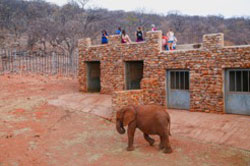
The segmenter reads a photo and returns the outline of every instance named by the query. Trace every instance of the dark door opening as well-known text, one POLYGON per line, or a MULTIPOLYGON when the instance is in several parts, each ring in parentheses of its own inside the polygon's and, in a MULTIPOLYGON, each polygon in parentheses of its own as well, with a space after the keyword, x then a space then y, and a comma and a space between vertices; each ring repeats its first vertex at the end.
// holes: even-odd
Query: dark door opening
POLYGON ((140 89, 140 84, 141 80, 143 77, 143 61, 129 61, 125 63, 126 79, 125 77, 126 83, 126 90, 139 89, 140 89))
POLYGON ((101 88, 100 81, 100 62, 96 61, 92 62, 87 62, 87 88, 88 92, 100 92, 101 88))

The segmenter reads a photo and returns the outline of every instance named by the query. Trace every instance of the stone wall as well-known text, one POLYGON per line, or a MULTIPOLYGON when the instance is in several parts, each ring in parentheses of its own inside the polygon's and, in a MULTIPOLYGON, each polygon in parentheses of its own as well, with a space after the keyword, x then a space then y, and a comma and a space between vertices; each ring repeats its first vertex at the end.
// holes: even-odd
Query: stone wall
POLYGON ((162 33, 159 31, 155 32, 147 32, 147 36, 146 41, 141 43, 123 44, 119 42, 119 36, 110 36, 110 44, 97 46, 91 46, 89 39, 85 40, 80 40, 79 45, 80 64, 79 76, 80 90, 87 93, 86 78, 86 61, 101 61, 101 93, 109 94, 113 94, 113 107, 115 111, 122 105, 130 103, 132 98, 133 103, 155 103, 163 105, 167 105, 166 100, 166 71, 174 69, 186 69, 190 71, 190 111, 202 111, 224 113, 224 94, 223 89, 224 83, 224 70, 230 68, 250 68, 250 46, 242 46, 224 47, 224 35, 220 33, 218 34, 214 34, 204 35, 203 40, 203 47, 199 49, 186 50, 166 51, 161 51, 161 41, 162 33), (125 87, 125 61, 143 60, 144 64, 143 78, 141 82, 141 90, 137 91, 124 91, 125 87))
POLYGON ((219 33, 215 34, 209 34, 203 35, 203 46, 205 49, 209 49, 216 48, 224 47, 224 34, 222 33, 219 33))
POLYGON ((161 62, 162 62, 159 76, 161 85, 159 87, 161 90, 162 101, 164 101, 166 97, 165 84, 166 82, 165 77, 166 73, 166 69, 188 69, 190 72, 190 111, 222 112, 223 114, 224 110, 224 100, 223 96, 224 92, 223 88, 224 86, 224 73, 225 69, 232 68, 250 68, 250 46, 246 47, 242 47, 234 47, 216 48, 208 50, 196 50, 162 53, 161 53, 159 57, 161 62))
MULTIPOLYGON (((130 90, 128 91, 115 91, 112 95, 112 105, 113 111, 114 113, 123 107, 129 105, 137 105, 144 104, 144 94, 145 94, 144 90, 130 90)), ((113 119, 115 116, 116 115, 113 115, 113 119)))
POLYGON ((159 103, 161 99, 161 97, 157 91, 159 84, 158 80, 154 79, 143 79, 141 82, 141 89, 139 90, 133 90, 117 91, 113 92, 112 97, 112 107, 116 109, 119 109, 123 107, 124 106, 131 104, 135 105, 142 104, 148 104, 159 103))
POLYGON ((128 105, 132 105, 151 104, 156 104, 161 103, 161 98, 160 94, 158 90, 159 84, 158 80, 153 78, 149 79, 145 78, 141 80, 141 89, 139 90, 133 90, 117 91, 113 92, 112 96, 112 100, 113 116, 112 121, 114 121, 116 111, 117 111, 123 107, 128 105))
POLYGON ((86 75, 87 75, 86 71, 87 67, 86 62, 91 61, 101 61, 101 93, 107 94, 111 94, 115 91, 120 91, 125 89, 124 73, 125 73, 124 67, 126 61, 143 60, 144 62, 144 75, 148 75, 146 71, 151 69, 152 67, 156 68, 158 66, 157 55, 160 51, 161 47, 159 39, 161 35, 161 31, 157 32, 148 32, 147 37, 145 42, 128 44, 121 44, 119 36, 115 35, 109 37, 109 44, 96 46, 91 46, 89 39, 79 41, 79 76, 80 90, 87 93, 86 75))

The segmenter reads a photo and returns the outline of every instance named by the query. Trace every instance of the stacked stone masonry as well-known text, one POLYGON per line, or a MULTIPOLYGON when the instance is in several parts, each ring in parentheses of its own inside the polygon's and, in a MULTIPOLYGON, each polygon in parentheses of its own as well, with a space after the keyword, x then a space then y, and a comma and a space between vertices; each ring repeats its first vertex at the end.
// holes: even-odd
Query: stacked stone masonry
POLYGON ((145 42, 128 44, 120 44, 120 36, 109 36, 109 44, 105 45, 92 46, 90 39, 83 39, 79 41, 79 75, 80 91, 87 92, 87 67, 86 62, 99 61, 101 73, 100 75, 101 93, 106 94, 112 94, 113 109, 116 110, 125 105, 130 104, 142 104, 155 103, 167 106, 166 98, 167 94, 166 87, 166 71, 174 69, 184 69, 189 70, 190 76, 190 111, 211 112, 224 113, 224 73, 225 69, 236 68, 250 68, 250 46, 240 46, 224 47, 224 35, 220 33, 218 34, 203 35, 203 47, 199 49, 188 50, 162 51, 161 39, 163 34, 160 30, 155 32, 147 32, 145 42), (143 61, 143 78, 141 82, 141 90, 125 90, 125 61, 143 61))

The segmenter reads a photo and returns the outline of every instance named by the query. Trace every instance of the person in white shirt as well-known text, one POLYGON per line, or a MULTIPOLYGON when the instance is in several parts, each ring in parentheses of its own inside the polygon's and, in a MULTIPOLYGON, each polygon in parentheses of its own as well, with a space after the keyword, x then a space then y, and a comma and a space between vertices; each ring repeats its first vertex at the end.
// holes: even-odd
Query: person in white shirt
POLYGON ((168 40, 168 48, 171 50, 173 50, 173 45, 175 36, 174 38, 174 33, 171 28, 167 34, 168 40))

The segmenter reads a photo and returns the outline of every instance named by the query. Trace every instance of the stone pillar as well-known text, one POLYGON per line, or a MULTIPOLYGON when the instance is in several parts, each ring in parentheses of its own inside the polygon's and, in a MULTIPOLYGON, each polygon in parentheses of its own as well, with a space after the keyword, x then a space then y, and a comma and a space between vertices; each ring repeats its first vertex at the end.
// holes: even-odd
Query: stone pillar
POLYGON ((121 36, 119 35, 111 35, 108 37, 109 43, 109 44, 114 45, 122 44, 121 43, 121 36))
POLYGON ((150 31, 146 33, 146 41, 150 47, 152 47, 156 48, 156 51, 159 52, 162 50, 162 31, 150 31))
POLYGON ((224 34, 222 33, 218 33, 214 34, 207 34, 203 35, 203 47, 204 49, 208 49, 219 48, 224 47, 224 34))
POLYGON ((91 39, 89 38, 85 38, 87 39, 80 39, 78 42, 78 53, 79 59, 78 63, 79 63, 78 75, 78 79, 80 87, 80 91, 86 92, 87 91, 86 78, 86 65, 83 59, 84 59, 84 57, 87 53, 88 49, 91 45, 91 39))
POLYGON ((79 39, 78 42, 78 47, 79 51, 87 48, 90 46, 91 46, 91 39, 89 38, 85 38, 83 39, 79 39))
POLYGON ((79 64, 80 66, 83 59, 84 54, 85 55, 88 49, 91 45, 91 40, 90 38, 86 38, 84 39, 79 39, 78 44, 78 48, 79 60, 79 64))

